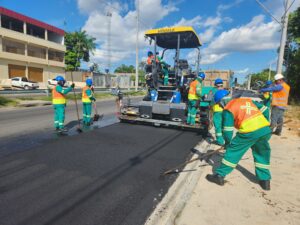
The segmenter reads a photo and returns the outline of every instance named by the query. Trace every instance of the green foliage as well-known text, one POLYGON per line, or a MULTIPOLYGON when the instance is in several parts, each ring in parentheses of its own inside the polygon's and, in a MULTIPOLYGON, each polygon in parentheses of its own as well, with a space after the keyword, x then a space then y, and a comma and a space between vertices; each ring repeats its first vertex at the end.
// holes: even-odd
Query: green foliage
POLYGON ((90 58, 90 53, 92 53, 96 49, 95 38, 91 37, 85 33, 87 32, 85 31, 77 31, 73 32, 66 32, 65 37, 65 41, 66 49, 65 58, 66 70, 68 71, 72 71, 77 70, 80 66, 80 61, 82 60, 86 62, 89 62, 90 58))
POLYGON ((135 67, 132 65, 126 66, 128 65, 123 64, 122 65, 116 68, 114 72, 117 73, 135 73, 135 67))
POLYGON ((287 81, 291 87, 291 92, 290 90, 291 97, 297 101, 299 101, 300 99, 299 89, 300 85, 300 7, 298 7, 298 9, 292 13, 291 13, 289 17, 288 32, 288 42, 290 43, 288 47, 288 51, 285 52, 285 64, 287 69, 286 73, 287 79, 287 81))
POLYGON ((3 106, 15 105, 16 103, 17 102, 13 100, 5 97, 0 96, 0 107, 3 106))
MULTIPOLYGON (((268 80, 269 74, 269 69, 264 69, 264 70, 258 73, 251 74, 251 87, 256 86, 259 81, 264 83, 268 80)), ((271 71, 271 80, 273 81, 274 79, 275 71, 271 71)))

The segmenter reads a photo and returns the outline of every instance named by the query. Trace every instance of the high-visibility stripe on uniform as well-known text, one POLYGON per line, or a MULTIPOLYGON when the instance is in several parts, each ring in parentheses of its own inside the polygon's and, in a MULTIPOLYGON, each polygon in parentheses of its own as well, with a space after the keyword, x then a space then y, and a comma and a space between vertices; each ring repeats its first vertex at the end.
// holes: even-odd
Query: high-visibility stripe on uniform
POLYGON ((193 80, 195 81, 191 82, 189 89, 188 98, 190 100, 199 100, 200 96, 197 95, 197 85, 200 84, 198 80, 193 80))
POLYGON ((223 109, 219 104, 215 104, 214 106, 213 104, 212 110, 213 108, 213 112, 222 112, 223 110, 223 109))
POLYGON ((89 97, 86 93, 87 90, 90 90, 90 87, 86 86, 82 89, 82 102, 85 103, 91 103, 91 102, 90 98, 94 96, 91 95, 89 97))
POLYGON ((222 161, 223 164, 228 166, 234 168, 238 165, 233 163, 232 163, 228 161, 223 158, 222 161))
POLYGON ((222 133, 216 133, 216 136, 222 136, 222 133))
POLYGON ((290 86, 284 82, 281 84, 283 88, 282 90, 277 92, 273 92, 272 99, 272 106, 275 106, 286 107, 288 103, 289 92, 290 90, 290 86))
POLYGON ((263 113, 269 108, 265 106, 264 105, 261 109, 260 107, 260 111, 263 113))
POLYGON ((259 129, 271 125, 263 115, 262 113, 252 101, 251 99, 247 98, 237 98, 239 99, 234 99, 232 100, 226 105, 225 110, 227 110, 232 113, 232 114, 234 118, 234 125, 236 129, 238 129, 240 133, 247 133, 255 131, 259 129))
POLYGON ((52 90, 52 104, 66 104, 66 100, 65 96, 61 93, 59 93, 56 89, 56 85, 52 90))
POLYGON ((232 127, 224 126, 223 129, 225 131, 233 131, 234 129, 234 127, 232 127))
POLYGON ((255 162, 255 167, 265 169, 269 169, 270 167, 271 166, 267 164, 263 164, 255 162))

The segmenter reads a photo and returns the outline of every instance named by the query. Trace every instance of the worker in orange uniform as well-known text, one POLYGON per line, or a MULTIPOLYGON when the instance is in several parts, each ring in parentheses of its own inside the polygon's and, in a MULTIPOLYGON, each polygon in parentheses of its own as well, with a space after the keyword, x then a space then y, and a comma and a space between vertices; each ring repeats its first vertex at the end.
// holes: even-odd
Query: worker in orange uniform
POLYGON ((66 81, 65 81, 64 77, 63 77, 59 75, 54 79, 57 81, 57 85, 52 89, 52 102, 54 110, 54 126, 56 130, 60 133, 64 133, 67 132, 67 128, 66 130, 64 126, 65 115, 66 99, 65 95, 69 93, 75 86, 74 82, 70 87, 66 88, 62 88, 64 87, 66 81))
POLYGON ((275 132, 273 134, 280 136, 282 131, 283 123, 283 116, 286 109, 288 103, 288 99, 290 90, 290 86, 284 81, 284 76, 281 74, 276 74, 274 78, 275 80, 275 85, 268 88, 264 88, 259 91, 262 92, 273 92, 271 106, 272 104, 271 115, 271 127, 272 131, 275 127, 276 128, 275 132))
POLYGON ((249 98, 240 98, 232 99, 228 97, 229 93, 227 90, 220 90, 214 95, 215 103, 219 104, 224 109, 223 114, 223 134, 225 141, 225 145, 226 151, 221 164, 215 171, 215 174, 208 174, 206 177, 207 180, 222 186, 225 182, 224 177, 230 173, 238 164, 243 155, 251 148, 255 164, 255 173, 261 187, 265 190, 270 190, 270 183, 271 175, 269 170, 270 164, 270 156, 271 148, 270 150, 269 140, 271 136, 270 124, 267 119, 268 115, 262 113, 260 109, 265 106, 261 103, 253 101, 249 98), (234 127, 238 130, 236 136, 232 139, 234 127))

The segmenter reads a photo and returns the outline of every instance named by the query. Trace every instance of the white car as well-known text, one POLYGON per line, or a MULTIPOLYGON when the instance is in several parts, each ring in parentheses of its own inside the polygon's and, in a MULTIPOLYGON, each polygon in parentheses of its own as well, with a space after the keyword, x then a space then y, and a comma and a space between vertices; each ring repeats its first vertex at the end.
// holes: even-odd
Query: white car
POLYGON ((35 89, 39 88, 39 86, 38 82, 30 81, 25 77, 15 77, 11 79, 12 83, 11 81, 13 87, 23 88, 23 89, 27 90, 31 89, 35 89))

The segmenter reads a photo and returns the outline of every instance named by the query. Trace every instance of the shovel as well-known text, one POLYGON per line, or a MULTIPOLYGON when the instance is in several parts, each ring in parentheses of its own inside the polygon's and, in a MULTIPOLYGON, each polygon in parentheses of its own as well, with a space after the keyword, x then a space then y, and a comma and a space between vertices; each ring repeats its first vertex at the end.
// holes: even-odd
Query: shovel
POLYGON ((93 102, 93 106, 95 114, 94 113, 93 121, 98 121, 100 118, 100 121, 103 117, 103 114, 99 115, 97 111, 97 107, 95 102, 93 102))

